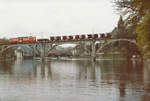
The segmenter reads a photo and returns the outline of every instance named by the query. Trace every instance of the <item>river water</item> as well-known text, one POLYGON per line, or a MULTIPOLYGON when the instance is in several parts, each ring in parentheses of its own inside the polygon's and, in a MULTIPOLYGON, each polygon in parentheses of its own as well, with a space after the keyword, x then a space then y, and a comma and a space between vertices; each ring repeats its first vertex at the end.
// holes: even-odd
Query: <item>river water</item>
POLYGON ((95 62, 92 62, 88 60, 53 60, 45 62, 41 62, 36 60, 23 60, 19 59, 14 61, 1 61, 0 64, 0 101, 150 101, 150 68, 148 64, 144 64, 138 61, 112 60, 99 60, 95 62))

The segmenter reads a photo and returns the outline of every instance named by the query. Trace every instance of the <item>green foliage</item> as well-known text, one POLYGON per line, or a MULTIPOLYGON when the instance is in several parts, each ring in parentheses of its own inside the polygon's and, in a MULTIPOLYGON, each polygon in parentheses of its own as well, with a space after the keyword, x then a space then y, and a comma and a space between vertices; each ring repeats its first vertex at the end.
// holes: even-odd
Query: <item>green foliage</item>
POLYGON ((9 40, 5 38, 1 39, 0 40, 0 44, 8 44, 9 40))
POLYGON ((115 5, 117 10, 118 11, 122 13, 122 15, 127 15, 126 22, 126 26, 127 24, 130 28, 135 29, 138 24, 138 22, 139 24, 147 12, 150 8, 150 0, 114 0, 115 5))
POLYGON ((114 29, 114 33, 112 30, 113 38, 124 38, 135 39, 136 38, 136 34, 134 34, 132 30, 125 26, 124 19, 123 21, 122 16, 120 16, 120 19, 119 19, 117 28, 114 29))
POLYGON ((125 29, 124 24, 124 22, 122 16, 120 16, 120 18, 118 22, 118 28, 121 29, 125 29))
POLYGON ((124 15, 126 15, 126 24, 131 31, 134 31, 136 28, 137 38, 138 46, 140 50, 143 54, 144 55, 150 55, 150 51, 149 53, 150 47, 150 0, 114 0, 114 2, 118 11, 119 11, 124 15))
POLYGON ((138 37, 137 37, 139 49, 144 53, 142 54, 149 54, 150 52, 149 53, 150 47, 150 12, 148 12, 144 17, 144 19, 142 23, 138 25, 136 30, 138 35, 138 37))
POLYGON ((118 34, 125 34, 126 32, 126 28, 124 24, 124 21, 123 20, 121 15, 118 23, 118 34))

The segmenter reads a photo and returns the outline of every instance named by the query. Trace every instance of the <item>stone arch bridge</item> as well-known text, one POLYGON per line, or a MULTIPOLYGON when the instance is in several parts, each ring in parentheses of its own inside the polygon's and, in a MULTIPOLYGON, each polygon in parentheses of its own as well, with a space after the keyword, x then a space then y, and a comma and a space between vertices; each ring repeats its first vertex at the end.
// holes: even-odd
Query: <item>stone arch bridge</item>
POLYGON ((74 47, 72 50, 73 53, 75 54, 75 53, 78 49, 82 49, 82 52, 80 54, 87 54, 91 57, 94 57, 95 58, 97 53, 98 53, 105 47, 110 44, 114 42, 118 42, 123 41, 135 44, 136 46, 137 44, 137 43, 135 39, 127 39, 123 38, 119 39, 110 38, 108 39, 94 39, 88 40, 90 39, 82 40, 70 40, 62 41, 46 42, 41 42, 31 43, 15 44, 1 44, 0 47, 0 54, 7 52, 7 50, 12 48, 17 49, 17 47, 22 47, 22 46, 27 48, 33 51, 34 54, 32 55, 36 56, 37 54, 40 55, 41 59, 42 58, 49 56, 47 55, 50 54, 53 49, 54 51, 56 47, 60 45, 67 44, 74 44, 78 47, 74 47))

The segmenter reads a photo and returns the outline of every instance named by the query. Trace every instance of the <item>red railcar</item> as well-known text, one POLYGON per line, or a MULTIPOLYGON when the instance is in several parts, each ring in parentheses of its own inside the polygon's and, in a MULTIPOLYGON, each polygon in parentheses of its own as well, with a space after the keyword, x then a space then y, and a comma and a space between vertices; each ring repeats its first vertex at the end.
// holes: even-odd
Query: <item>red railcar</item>
POLYGON ((9 43, 12 44, 17 44, 19 42, 18 38, 11 38, 10 40, 9 38, 9 43))
POLYGON ((79 35, 75 35, 75 39, 78 40, 80 39, 79 35))
POLYGON ((94 39, 98 38, 98 34, 94 34, 93 37, 94 39))
POLYGON ((73 36, 69 36, 69 39, 72 40, 73 40, 73 36))
POLYGON ((100 38, 105 38, 105 34, 100 34, 100 38))
MULTIPOLYGON (((36 41, 36 37, 28 37, 28 41, 26 39, 27 44, 29 42, 30 43, 35 43, 36 41)), ((23 38, 23 40, 24 40, 24 39, 23 38)))
POLYGON ((36 37, 35 37, 29 36, 31 37, 23 37, 11 38, 9 41, 10 44, 25 43, 31 43, 36 42, 36 37))
POLYGON ((50 37, 50 41, 54 41, 56 39, 54 37, 50 37))
POLYGON ((67 36, 63 36, 62 39, 65 40, 67 39, 67 36))
POLYGON ((50 40, 46 38, 41 38, 36 40, 39 42, 48 42, 50 40))
POLYGON ((29 41, 29 37, 20 37, 19 40, 19 42, 26 43, 30 42, 29 41))
POLYGON ((92 39, 92 34, 88 34, 87 37, 88 35, 88 39, 92 39))
POLYGON ((81 39, 85 39, 87 37, 85 35, 81 35, 81 39))
POLYGON ((56 36, 56 40, 58 41, 61 40, 61 36, 56 36))

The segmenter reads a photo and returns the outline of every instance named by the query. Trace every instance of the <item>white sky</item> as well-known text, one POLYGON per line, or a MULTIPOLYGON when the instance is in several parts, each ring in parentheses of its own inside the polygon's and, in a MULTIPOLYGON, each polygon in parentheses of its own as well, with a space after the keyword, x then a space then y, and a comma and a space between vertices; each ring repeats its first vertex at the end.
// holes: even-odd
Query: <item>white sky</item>
POLYGON ((26 36, 33 35, 31 36, 44 37, 48 37, 51 35, 65 35, 78 34, 99 33, 111 32, 116 25, 119 19, 119 17, 115 12, 113 7, 112 6, 111 0, 0 0, 0 37, 7 37, 26 36))

